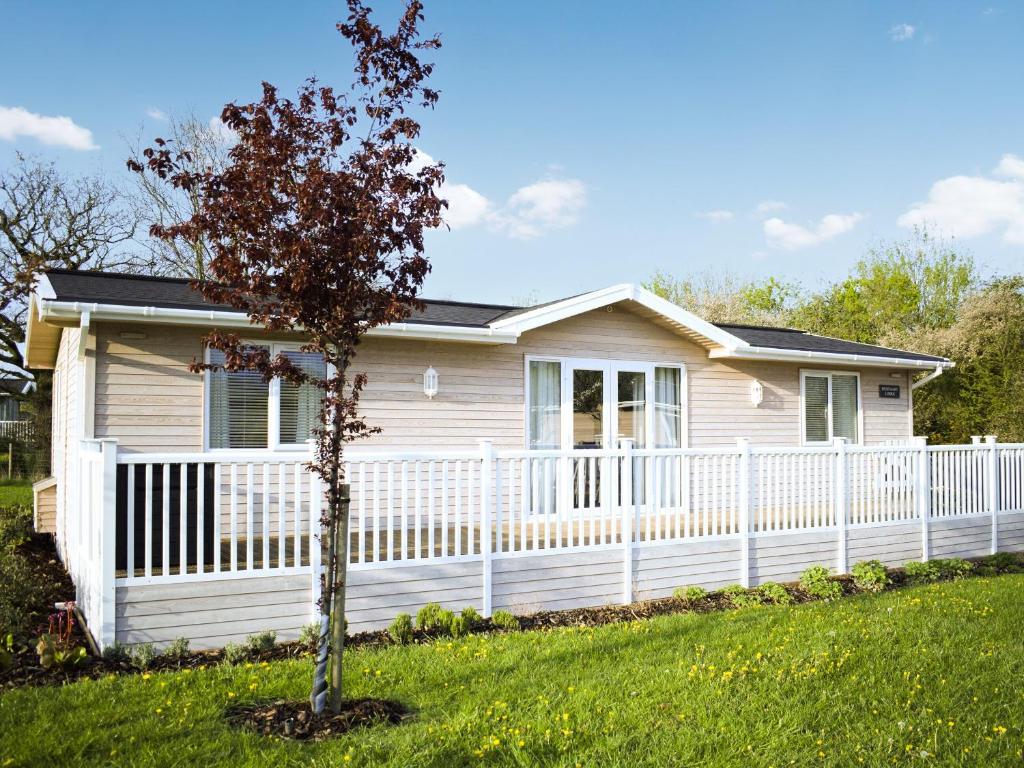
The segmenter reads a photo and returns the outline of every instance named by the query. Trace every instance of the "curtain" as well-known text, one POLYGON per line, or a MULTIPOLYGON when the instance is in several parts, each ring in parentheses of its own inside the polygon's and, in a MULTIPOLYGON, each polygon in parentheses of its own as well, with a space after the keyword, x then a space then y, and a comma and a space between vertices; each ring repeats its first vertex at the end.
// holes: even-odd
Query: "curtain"
POLYGON ((817 376, 809 375, 804 378, 804 410, 805 442, 826 442, 830 439, 828 421, 829 387, 829 378, 825 376, 817 376))
POLYGON ((618 376, 618 416, 619 420, 618 431, 618 438, 629 438, 633 440, 636 447, 646 447, 645 441, 646 375, 639 372, 619 371, 618 376))
POLYGON ((832 406, 833 436, 848 438, 850 442, 856 443, 858 439, 858 380, 856 376, 850 375, 832 374, 832 406))
POLYGON ((682 425, 681 370, 677 368, 668 368, 656 367, 655 375, 655 448, 682 448, 682 425))
POLYGON ((560 431, 561 413, 561 363, 550 361, 531 361, 529 365, 530 386, 529 419, 529 448, 534 449, 559 449, 561 441, 560 431))
MULTIPOLYGON (((312 429, 319 424, 322 390, 311 384, 296 385, 282 380, 280 386, 280 431, 279 442, 283 444, 296 444, 303 443, 312 437, 312 429)), ((308 374, 318 378, 326 378, 326 364, 321 355, 307 352, 285 352, 286 357, 308 374)))
MULTIPOLYGON (((209 371, 209 446, 214 449, 233 448, 266 448, 268 444, 268 409, 269 387, 258 373, 250 371, 228 372, 222 369, 209 371)), ((210 363, 216 365, 223 365, 225 359, 222 351, 210 349, 210 363)))

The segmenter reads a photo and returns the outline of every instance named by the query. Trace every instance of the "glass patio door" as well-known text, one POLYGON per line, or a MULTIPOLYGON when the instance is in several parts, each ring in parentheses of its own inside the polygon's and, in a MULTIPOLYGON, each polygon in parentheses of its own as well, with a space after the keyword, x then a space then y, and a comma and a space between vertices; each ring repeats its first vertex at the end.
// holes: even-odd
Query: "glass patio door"
POLYGON ((607 446, 608 428, 606 423, 608 411, 606 399, 608 389, 606 385, 607 372, 606 368, 574 367, 570 370, 571 382, 571 428, 568 432, 571 436, 571 448, 576 449, 599 449, 607 446))

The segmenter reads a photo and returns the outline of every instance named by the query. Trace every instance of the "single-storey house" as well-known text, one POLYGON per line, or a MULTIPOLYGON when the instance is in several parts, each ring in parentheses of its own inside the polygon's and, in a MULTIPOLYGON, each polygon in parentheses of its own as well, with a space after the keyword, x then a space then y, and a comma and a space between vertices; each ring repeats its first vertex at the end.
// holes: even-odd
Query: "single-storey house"
MULTIPOLYGON (((812 563, 830 563, 840 573, 862 558, 893 564, 928 556, 968 556, 1024 546, 1024 445, 929 446, 912 436, 912 391, 952 366, 948 359, 809 334, 800 330, 711 323, 635 285, 623 284, 530 307, 429 300, 408 320, 367 332, 353 365, 368 376, 360 411, 380 433, 346 447, 346 473, 352 489, 347 614, 350 630, 376 629, 428 602, 524 612, 665 597, 682 584, 717 585, 791 580, 812 563)), ((310 433, 320 408, 317 391, 243 372, 190 373, 190 362, 218 359, 201 341, 210 329, 229 329, 317 370, 324 362, 300 350, 301 333, 266 333, 236 309, 210 304, 183 279, 53 270, 41 275, 28 313, 26 364, 53 371, 53 478, 36 485, 37 524, 54 532, 88 624, 100 645, 191 639, 195 647, 215 647, 267 629, 292 638, 313 618, 320 589, 322 488, 307 464, 310 433)))

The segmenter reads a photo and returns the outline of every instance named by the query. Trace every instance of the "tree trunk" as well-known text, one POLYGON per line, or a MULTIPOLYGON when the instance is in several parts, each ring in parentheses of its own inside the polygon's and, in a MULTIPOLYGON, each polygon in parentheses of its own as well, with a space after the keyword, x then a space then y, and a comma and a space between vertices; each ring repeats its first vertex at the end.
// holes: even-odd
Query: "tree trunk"
POLYGON ((346 625, 345 618, 345 605, 347 574, 349 528, 350 486, 346 483, 341 485, 341 490, 338 513, 334 527, 335 537, 333 544, 335 555, 333 563, 331 602, 330 608, 331 622, 331 644, 329 699, 329 706, 332 712, 337 713, 341 711, 343 696, 343 655, 346 625))

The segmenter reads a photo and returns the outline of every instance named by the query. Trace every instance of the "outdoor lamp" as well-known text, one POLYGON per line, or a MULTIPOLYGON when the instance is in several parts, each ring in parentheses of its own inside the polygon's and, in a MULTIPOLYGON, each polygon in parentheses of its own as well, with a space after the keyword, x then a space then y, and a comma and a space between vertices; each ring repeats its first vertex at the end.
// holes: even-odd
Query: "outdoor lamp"
POLYGON ((759 407, 763 400, 763 385, 756 379, 751 382, 750 389, 750 400, 754 407, 759 407))
POLYGON ((428 399, 432 399, 438 392, 439 388, 438 372, 432 367, 428 367, 423 375, 423 390, 428 399))

